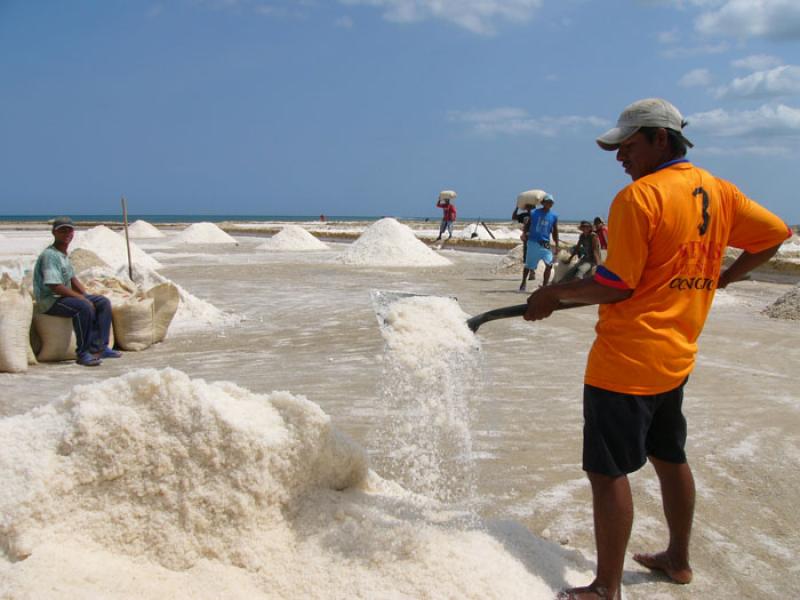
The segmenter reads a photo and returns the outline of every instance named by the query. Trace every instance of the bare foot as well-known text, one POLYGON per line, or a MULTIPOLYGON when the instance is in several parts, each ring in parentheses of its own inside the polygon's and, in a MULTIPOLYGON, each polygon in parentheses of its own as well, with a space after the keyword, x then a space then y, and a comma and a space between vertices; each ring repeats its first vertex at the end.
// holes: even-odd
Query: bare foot
POLYGON ((566 589, 559 592, 556 597, 556 600, 614 600, 616 596, 611 596, 606 588, 601 586, 597 586, 593 585, 566 589))
POLYGON ((665 552, 654 554, 649 554, 641 553, 633 555, 633 559, 640 564, 652 570, 657 570, 662 572, 668 576, 674 582, 680 584, 687 584, 691 582, 693 575, 692 569, 688 566, 684 568, 675 568, 672 562, 665 552))

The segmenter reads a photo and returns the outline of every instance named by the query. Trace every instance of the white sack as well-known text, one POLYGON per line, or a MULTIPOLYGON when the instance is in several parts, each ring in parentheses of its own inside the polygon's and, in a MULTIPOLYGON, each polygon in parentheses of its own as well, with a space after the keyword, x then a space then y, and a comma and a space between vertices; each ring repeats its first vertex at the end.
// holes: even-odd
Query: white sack
POLYGON ((29 340, 29 333, 33 310, 32 300, 27 290, 20 286, 9 286, 9 289, 0 289, 0 372, 25 372, 28 366, 29 340))

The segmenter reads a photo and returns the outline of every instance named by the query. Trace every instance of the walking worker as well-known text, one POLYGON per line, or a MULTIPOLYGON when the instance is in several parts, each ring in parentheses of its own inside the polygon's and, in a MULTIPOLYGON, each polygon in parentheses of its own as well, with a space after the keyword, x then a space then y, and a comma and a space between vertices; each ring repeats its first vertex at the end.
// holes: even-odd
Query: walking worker
POLYGON ((457 195, 455 191, 449 190, 443 190, 439 195, 436 207, 443 209, 443 216, 440 227, 439 234, 435 241, 441 240, 445 231, 448 231, 448 239, 452 238, 452 233, 453 225, 456 219, 457 210, 453 202, 457 195))
POLYGON ((41 253, 36 262, 33 275, 34 293, 37 311, 50 315, 71 318, 77 342, 77 363, 84 366, 99 366, 104 358, 119 358, 122 354, 108 347, 112 317, 110 301, 105 296, 88 294, 76 275, 68 255, 68 248, 74 236, 74 226, 70 217, 58 217, 53 221, 52 232, 55 241, 41 253))
POLYGON ((532 212, 527 227, 524 231, 522 239, 526 243, 527 249, 522 279, 519 290, 525 291, 529 273, 534 273, 540 261, 545 262, 545 271, 543 277, 543 285, 547 287, 554 262, 554 254, 551 248, 550 240, 551 235, 557 252, 558 246, 558 240, 557 215, 551 211, 554 201, 553 195, 545 193, 541 201, 541 207, 532 212))
POLYGON ((523 267, 527 257, 527 233, 530 220, 530 216, 536 205, 546 193, 538 189, 520 193, 517 198, 517 203, 510 219, 519 223, 522 227, 521 240, 523 240, 522 248, 523 250, 523 267), (542 192, 540 197, 533 192, 542 192))
POLYGON ((666 550, 652 554, 633 554, 634 560, 680 584, 689 584, 693 575, 688 555, 695 500, 695 486, 685 452, 686 422, 681 410, 685 383, 694 366, 697 344, 715 293, 770 259, 791 232, 782 220, 746 196, 737 187, 690 163, 684 156, 692 144, 682 133, 686 124, 677 108, 665 100, 652 98, 635 102, 624 109, 615 127, 596 139, 602 149, 616 152, 616 158, 633 181, 618 193, 610 207, 608 257, 593 278, 538 289, 529 298, 526 320, 541 320, 565 304, 600 304, 596 338, 590 352, 584 379, 583 406, 584 421, 583 467, 591 484, 597 552, 597 574, 591 585, 562 591, 558 598, 577 600, 620 598, 625 553, 633 521, 633 504, 628 475, 642 467, 648 458, 658 475, 669 534, 666 550), (727 245, 744 251, 724 272, 720 270, 727 245))

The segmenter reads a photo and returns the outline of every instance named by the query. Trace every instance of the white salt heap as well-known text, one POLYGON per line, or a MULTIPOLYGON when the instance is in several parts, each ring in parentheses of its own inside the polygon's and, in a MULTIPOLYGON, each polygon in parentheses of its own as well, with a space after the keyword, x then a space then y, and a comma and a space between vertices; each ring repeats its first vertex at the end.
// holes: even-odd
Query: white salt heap
POLYGON ((237 244, 236 240, 216 225, 208 222, 193 223, 174 237, 171 241, 176 244, 237 244))
POLYGON ((114 598, 119 600, 240 598, 297 600, 397 598, 551 599, 555 587, 582 576, 568 568, 565 552, 515 526, 491 525, 491 531, 460 528, 458 516, 367 473, 364 452, 332 427, 330 419, 316 404, 287 392, 254 394, 231 383, 207 383, 167 369, 135 371, 125 376, 75 388, 68 397, 22 415, 0 420, 0 515, 0 597, 9 599, 114 598))
POLYGON ((469 400, 479 392, 478 340, 465 324, 468 317, 454 299, 429 296, 412 296, 393 301, 385 312, 378 308, 378 317, 384 321, 381 331, 386 342, 386 357, 382 379, 382 404, 388 413, 387 426, 376 430, 373 443, 381 447, 387 458, 376 458, 380 472, 389 475, 409 489, 445 501, 470 501, 474 483, 469 400))
POLYGON ((162 238, 166 237, 166 234, 148 222, 143 220, 138 220, 131 224, 128 228, 129 237, 139 239, 162 238))
POLYGON ((779 319, 796 320, 800 320, 800 285, 797 285, 777 299, 773 304, 766 308, 763 312, 770 317, 779 319))
POLYGON ((323 250, 328 249, 328 246, 315 237, 302 227, 295 225, 287 225, 276 234, 257 247, 257 249, 269 250, 286 251, 323 250))
POLYGON ((444 266, 452 263, 446 258, 441 256, 429 248, 415 236, 414 232, 407 226, 392 218, 385 218, 376 222, 366 229, 363 234, 342 253, 341 260, 346 264, 389 267, 396 266, 412 267, 435 266, 444 266))
MULTIPOLYGON (((115 269, 128 266, 128 257, 126 243, 123 235, 119 235, 104 225, 99 225, 89 230, 76 232, 74 239, 70 246, 71 250, 82 248, 92 251, 106 263, 115 269)), ((130 247, 134 268, 155 269, 161 268, 161 264, 138 247, 135 243, 131 242, 130 247)))

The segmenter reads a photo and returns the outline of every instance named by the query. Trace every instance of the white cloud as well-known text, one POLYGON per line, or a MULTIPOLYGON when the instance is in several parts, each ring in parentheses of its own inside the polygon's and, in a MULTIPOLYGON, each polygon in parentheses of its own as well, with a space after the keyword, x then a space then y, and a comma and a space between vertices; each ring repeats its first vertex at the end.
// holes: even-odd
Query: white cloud
POLYGON ((372 6, 383 9, 383 15, 387 20, 403 23, 409 23, 432 19, 437 19, 453 23, 472 32, 486 35, 494 33, 496 28, 496 21, 506 21, 512 23, 524 23, 531 19, 533 15, 543 4, 543 0, 339 0, 342 4, 372 6))
POLYGON ((576 130, 586 126, 597 128, 605 127, 609 124, 607 120, 592 116, 586 117, 582 116, 532 117, 525 109, 510 107, 502 107, 483 111, 451 111, 448 115, 448 119, 453 122, 459 122, 468 124, 474 132, 483 135, 534 135, 546 137, 554 137, 567 130, 576 130))
POLYGON ((691 47, 677 46, 666 49, 660 53, 666 58, 688 58, 703 55, 720 54, 728 51, 729 45, 725 42, 721 42, 714 44, 708 44, 691 47))
POLYGON ((729 84, 718 89, 716 94, 718 98, 734 97, 745 98, 776 97, 800 94, 800 66, 783 65, 769 70, 756 72, 741 78, 736 78, 729 84))
POLYGON ((794 155, 796 150, 784 145, 758 145, 749 144, 745 145, 712 146, 696 148, 694 151, 701 154, 720 156, 740 156, 747 155, 759 157, 790 156, 794 155))
POLYGON ((761 139, 770 138, 784 138, 788 137, 800 139, 800 109, 780 104, 776 105, 764 105, 754 110, 730 111, 719 109, 694 114, 687 117, 690 127, 687 133, 691 140, 692 132, 696 131, 718 137, 744 137, 761 139))
POLYGON ((708 69, 698 68, 688 72, 679 80, 678 85, 689 88, 700 87, 706 87, 710 85, 712 80, 711 74, 708 69))
POLYGON ((743 69, 753 71, 758 71, 765 70, 779 66, 784 63, 780 58, 769 55, 760 54, 758 55, 753 55, 740 59, 732 61, 731 65, 735 68, 743 69))
POLYGON ((354 27, 354 22, 352 18, 348 16, 343 16, 338 18, 334 22, 334 26, 338 28, 351 29, 354 27))
POLYGON ((680 40, 680 36, 677 30, 673 29, 673 30, 661 32, 657 34, 657 38, 660 44, 671 45, 675 44, 680 40))
POLYGON ((696 22, 696 29, 702 33, 715 35, 732 36, 741 38, 758 37, 778 39, 800 39, 800 2, 796 0, 725 0, 721 5, 701 14, 696 22))

